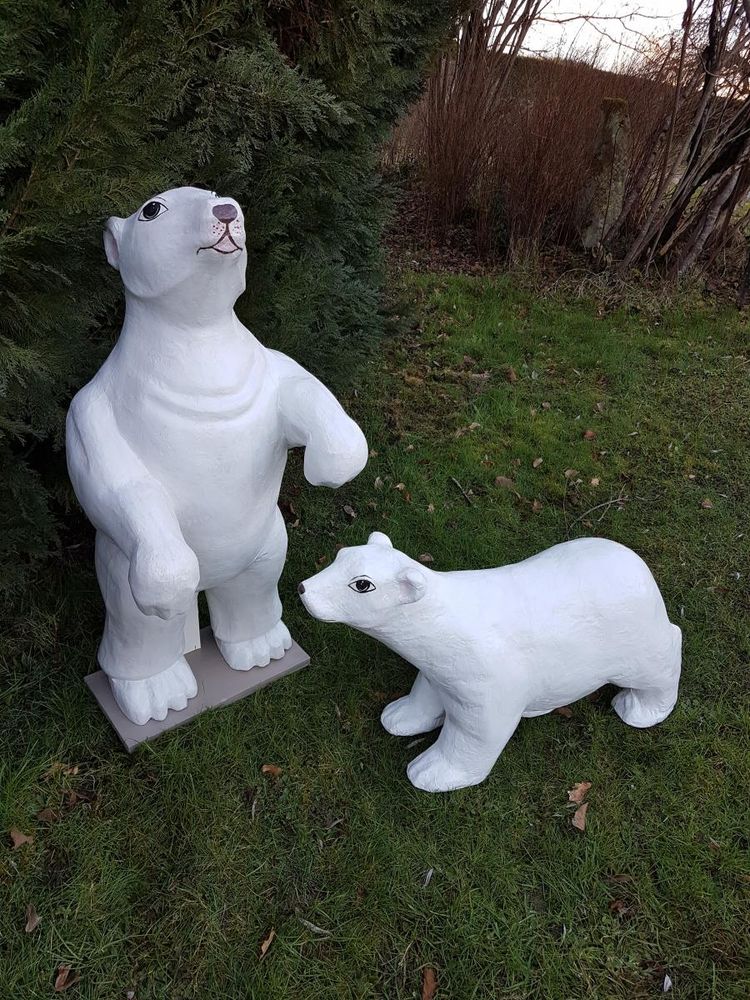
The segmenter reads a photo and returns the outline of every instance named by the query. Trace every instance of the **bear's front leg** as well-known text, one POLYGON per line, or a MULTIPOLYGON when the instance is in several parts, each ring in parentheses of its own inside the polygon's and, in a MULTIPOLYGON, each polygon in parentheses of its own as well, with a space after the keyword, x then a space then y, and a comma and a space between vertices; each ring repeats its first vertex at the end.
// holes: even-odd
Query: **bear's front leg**
POLYGON ((96 571, 106 608, 105 628, 98 653, 99 664, 109 678, 114 698, 125 716, 140 726, 152 719, 163 720, 170 709, 181 711, 197 692, 197 683, 184 656, 186 612, 181 599, 187 595, 193 600, 198 578, 183 596, 181 584, 176 590, 169 588, 169 574, 151 573, 151 557, 142 552, 140 565, 136 566, 106 534, 97 531, 96 544, 96 571), (153 613, 146 613, 136 602, 134 593, 139 594, 139 599, 153 613))
POLYGON ((304 472, 306 479, 313 485, 322 485, 336 488, 354 478, 365 467, 368 457, 368 445, 363 433, 328 389, 307 371, 287 357, 277 352, 271 352, 279 377, 279 406, 282 417, 285 439, 288 447, 305 447, 304 472))
POLYGON ((509 704, 480 691, 479 697, 467 701, 451 701, 446 703, 446 720, 437 741, 408 765, 407 774, 412 784, 418 789, 431 792, 443 792, 478 784, 488 776, 498 757, 520 722, 523 708, 511 699, 509 704))
POLYGON ((385 707, 381 715, 381 724, 391 734, 397 736, 411 736, 429 732, 442 724, 445 714, 443 703, 436 688, 432 686, 425 675, 419 671, 409 694, 392 702, 385 707))
POLYGON ((282 658, 292 643, 290 633, 281 619, 282 607, 278 592, 278 583, 285 561, 287 546, 286 528, 280 511, 276 509, 272 526, 267 532, 263 548, 246 569, 232 579, 206 590, 212 628, 219 650, 229 666, 236 670, 246 670, 267 665, 271 660, 282 658))

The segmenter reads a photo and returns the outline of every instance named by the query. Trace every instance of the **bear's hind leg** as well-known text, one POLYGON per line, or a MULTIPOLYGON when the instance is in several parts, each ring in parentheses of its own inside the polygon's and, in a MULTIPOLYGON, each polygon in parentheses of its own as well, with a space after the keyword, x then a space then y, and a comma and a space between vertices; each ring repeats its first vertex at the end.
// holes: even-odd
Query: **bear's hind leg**
POLYGON ((129 583, 129 560, 110 538, 97 532, 96 543, 96 571, 106 608, 105 628, 98 652, 100 667, 108 675, 115 700, 125 716, 136 724, 143 725, 151 719, 163 720, 170 709, 179 711, 186 707, 189 699, 197 695, 197 683, 183 654, 185 639, 185 614, 166 620, 141 612, 133 599, 129 583))
POLYGON ((274 522, 262 551, 245 570, 232 579, 206 590, 206 594, 214 636, 221 654, 230 667, 237 670, 248 670, 256 666, 266 666, 272 659, 282 658, 292 642, 289 632, 281 619, 282 607, 278 592, 278 581, 284 566, 287 545, 286 530, 281 513, 277 509, 274 522))
POLYGON ((672 633, 670 642, 665 653, 655 658, 651 657, 645 669, 653 678, 653 683, 623 689, 613 697, 612 706, 620 718, 627 724, 636 728, 648 728, 661 722, 668 717, 674 708, 677 700, 681 667, 681 631, 677 626, 671 625, 672 633))
POLYGON ((420 670, 409 694, 390 703, 385 707, 381 715, 381 724, 391 734, 397 736, 411 736, 429 732, 442 724, 445 714, 443 704, 438 692, 420 670))

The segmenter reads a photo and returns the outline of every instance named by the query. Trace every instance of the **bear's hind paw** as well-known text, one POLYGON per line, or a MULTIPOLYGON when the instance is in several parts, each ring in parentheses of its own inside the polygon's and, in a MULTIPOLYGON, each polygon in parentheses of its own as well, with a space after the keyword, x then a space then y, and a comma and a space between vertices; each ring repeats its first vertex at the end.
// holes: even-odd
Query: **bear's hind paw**
POLYGON ((224 659, 232 669, 246 671, 258 666, 262 667, 267 665, 272 660, 282 658, 292 644, 291 635, 281 619, 274 627, 267 632, 252 639, 230 642, 216 637, 217 645, 224 659))
POLYGON ((185 658, 181 656, 172 666, 150 677, 137 679, 110 677, 110 684, 116 702, 125 716, 136 725, 145 725, 150 719, 161 720, 165 719, 169 710, 181 711, 187 707, 187 702, 197 694, 197 682, 185 658))

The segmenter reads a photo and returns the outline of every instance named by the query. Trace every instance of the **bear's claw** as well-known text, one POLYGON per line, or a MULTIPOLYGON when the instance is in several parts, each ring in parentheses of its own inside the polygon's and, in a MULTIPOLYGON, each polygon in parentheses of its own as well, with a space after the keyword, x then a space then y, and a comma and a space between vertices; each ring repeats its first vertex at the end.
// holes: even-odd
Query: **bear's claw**
POLYGON ((217 645, 224 659, 232 669, 245 671, 257 666, 266 666, 273 659, 281 659, 293 643, 289 631, 281 619, 272 629, 260 636, 251 639, 235 642, 230 642, 216 638, 217 645))

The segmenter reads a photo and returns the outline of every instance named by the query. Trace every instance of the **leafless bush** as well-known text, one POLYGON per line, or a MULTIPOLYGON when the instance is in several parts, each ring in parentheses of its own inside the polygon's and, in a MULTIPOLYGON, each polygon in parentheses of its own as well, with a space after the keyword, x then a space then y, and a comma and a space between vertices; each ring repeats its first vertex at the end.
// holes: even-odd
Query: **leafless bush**
MULTIPOLYGON (((621 267, 625 271, 635 266, 645 269, 659 262, 675 275, 690 271, 704 253, 714 258, 727 238, 732 220, 750 191, 750 0, 686 0, 681 36, 673 70, 672 102, 654 145, 654 163, 649 178, 651 187, 643 201, 640 220, 629 243, 621 267)), ((625 220, 626 210, 608 238, 611 245, 625 220)))
POLYGON ((478 244, 486 249, 502 247, 515 257, 533 256, 540 244, 576 241, 575 218, 579 195, 588 178, 603 98, 616 96, 627 100, 634 126, 630 148, 631 174, 636 177, 648 164, 655 136, 666 112, 670 91, 661 78, 660 67, 654 60, 632 65, 617 74, 597 68, 597 52, 571 52, 552 58, 531 58, 501 53, 488 63, 467 60, 462 67, 462 109, 451 107, 440 116, 434 106, 444 107, 433 91, 439 86, 432 77, 424 94, 398 126, 382 154, 386 168, 412 167, 420 187, 426 193, 431 224, 438 228, 455 224, 460 218, 474 226, 478 244), (493 73, 504 81, 489 100, 485 75, 493 73), (473 100, 481 92, 480 112, 473 100))
POLYGON ((590 177, 603 98, 625 99, 631 125, 623 209, 603 234, 604 248, 624 271, 659 264, 662 271, 679 275, 739 244, 732 232, 750 190, 750 0, 687 0, 682 30, 660 43, 643 39, 628 63, 608 72, 597 66, 597 53, 570 52, 545 59, 523 57, 520 52, 529 26, 546 6, 545 0, 496 0, 478 3, 457 25, 454 42, 439 58, 423 95, 397 129, 384 152, 384 162, 391 167, 411 166, 426 200, 429 222, 435 230, 469 222, 484 249, 504 249, 511 257, 527 257, 548 244, 577 244, 577 212, 583 191, 590 177))
POLYGON ((577 214, 580 197, 590 175, 603 98, 617 97, 627 101, 632 123, 629 172, 631 176, 647 153, 649 139, 661 117, 666 94, 653 76, 629 71, 614 73, 596 68, 597 52, 580 52, 553 59, 519 60, 514 68, 508 90, 509 99, 498 109, 492 154, 485 166, 483 181, 485 195, 479 202, 485 212, 493 206, 512 256, 529 256, 541 245, 551 243, 571 244, 577 241, 577 214))
POLYGON ((493 125, 516 58, 532 23, 546 4, 544 0, 480 0, 457 24, 454 43, 438 60, 428 83, 423 104, 424 124, 423 142, 424 184, 433 223, 447 225, 455 223, 468 206, 494 145, 493 125))

